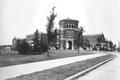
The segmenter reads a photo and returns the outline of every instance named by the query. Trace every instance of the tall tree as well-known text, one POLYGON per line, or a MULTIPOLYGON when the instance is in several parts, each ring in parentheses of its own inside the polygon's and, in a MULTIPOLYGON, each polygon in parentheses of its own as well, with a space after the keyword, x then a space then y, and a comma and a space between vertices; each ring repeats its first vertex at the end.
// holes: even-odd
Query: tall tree
POLYGON ((84 30, 83 27, 80 27, 77 32, 75 38, 75 43, 77 47, 78 51, 79 54, 79 48, 84 46, 82 45, 84 44, 83 42, 84 38, 83 40, 83 34, 84 30))
POLYGON ((40 45, 39 34, 38 29, 37 29, 34 34, 33 43, 35 52, 36 51, 41 51, 40 45))
POLYGON ((57 42, 58 40, 57 35, 59 34, 57 29, 55 29, 53 33, 53 45, 57 50, 57 42))
POLYGON ((80 34, 79 32, 80 36, 80 45, 82 48, 84 44, 83 33, 84 32, 85 32, 83 27, 81 25, 80 30, 80 34))
MULTIPOLYGON (((50 47, 50 45, 54 38, 53 37, 53 31, 54 25, 54 21, 57 15, 57 13, 56 15, 54 11, 55 7, 53 7, 51 13, 50 11, 50 16, 47 16, 48 23, 47 24, 47 32, 48 44, 49 47, 48 48, 50 47)), ((49 57, 49 49, 48 51, 47 57, 48 55, 49 57)))
POLYGON ((53 33, 53 38, 55 43, 56 42, 58 33, 56 28, 53 33))

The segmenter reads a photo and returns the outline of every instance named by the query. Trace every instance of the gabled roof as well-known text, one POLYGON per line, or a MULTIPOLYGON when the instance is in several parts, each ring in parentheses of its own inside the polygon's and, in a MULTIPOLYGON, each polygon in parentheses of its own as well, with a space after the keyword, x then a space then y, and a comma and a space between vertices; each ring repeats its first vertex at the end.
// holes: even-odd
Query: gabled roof
POLYGON ((93 34, 89 35, 83 35, 83 37, 89 41, 91 46, 95 46, 98 42, 98 38, 102 36, 104 37, 104 35, 102 34, 93 34))

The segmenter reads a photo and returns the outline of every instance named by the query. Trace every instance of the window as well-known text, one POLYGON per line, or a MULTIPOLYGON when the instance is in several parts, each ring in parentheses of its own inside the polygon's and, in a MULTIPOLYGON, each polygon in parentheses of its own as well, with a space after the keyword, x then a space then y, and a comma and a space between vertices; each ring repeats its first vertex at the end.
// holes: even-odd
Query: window
POLYGON ((72 29, 74 27, 73 23, 72 25, 72 29))
POLYGON ((66 24, 66 28, 70 27, 68 26, 70 25, 66 24))
POLYGON ((74 24, 66 24, 66 28, 70 28, 68 29, 74 28, 74 24))

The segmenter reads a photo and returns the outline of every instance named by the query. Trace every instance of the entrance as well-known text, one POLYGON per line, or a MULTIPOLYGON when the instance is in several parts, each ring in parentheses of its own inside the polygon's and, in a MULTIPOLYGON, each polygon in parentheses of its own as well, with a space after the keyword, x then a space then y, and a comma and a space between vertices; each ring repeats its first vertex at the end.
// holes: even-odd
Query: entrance
POLYGON ((72 49, 72 41, 68 41, 68 49, 72 49))

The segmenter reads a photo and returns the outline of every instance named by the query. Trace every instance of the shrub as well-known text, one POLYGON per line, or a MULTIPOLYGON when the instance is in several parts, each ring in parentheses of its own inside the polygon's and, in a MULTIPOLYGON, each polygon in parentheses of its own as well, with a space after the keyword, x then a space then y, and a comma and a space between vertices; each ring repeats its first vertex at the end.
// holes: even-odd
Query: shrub
POLYGON ((39 54, 43 53, 42 52, 41 45, 40 45, 36 47, 34 47, 33 52, 37 52, 39 54))
POLYGON ((17 50, 19 53, 20 54, 28 54, 29 48, 30 50, 29 45, 26 41, 27 40, 17 40, 17 47, 16 45, 17 50))
POLYGON ((120 48, 117 48, 117 51, 120 52, 120 48))
POLYGON ((47 43, 43 42, 41 42, 41 46, 42 52, 44 52, 48 51, 48 47, 47 43))

